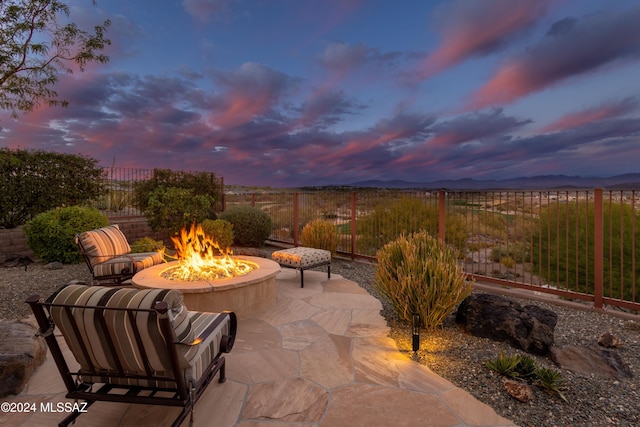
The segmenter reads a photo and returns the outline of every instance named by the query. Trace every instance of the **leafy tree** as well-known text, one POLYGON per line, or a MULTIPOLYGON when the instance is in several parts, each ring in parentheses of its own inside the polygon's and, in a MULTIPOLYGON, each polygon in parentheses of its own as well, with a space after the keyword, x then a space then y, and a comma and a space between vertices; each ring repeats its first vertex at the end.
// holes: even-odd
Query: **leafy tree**
POLYGON ((215 213, 214 208, 215 202, 214 198, 208 195, 196 194, 192 189, 158 186, 149 196, 149 203, 145 213, 148 225, 155 231, 166 229, 172 234, 178 233, 181 228, 186 227, 193 223, 198 223, 210 218, 215 218, 215 213))
POLYGON ((12 228, 25 223, 36 215, 58 207, 77 205, 98 197, 103 191, 103 169, 97 165, 97 160, 79 155, 40 151, 0 149, 0 227, 12 228))
POLYGON ((146 211, 149 207, 151 200, 151 196, 157 190, 162 187, 161 191, 165 191, 170 188, 178 188, 191 191, 194 196, 207 196, 213 199, 211 207, 214 208, 216 203, 220 201, 222 197, 221 193, 222 191, 214 173, 202 172, 193 172, 175 171, 168 169, 154 169, 153 176, 149 179, 136 184, 135 188, 136 202, 138 206, 142 211, 146 211))
POLYGON ((71 65, 76 64, 82 72, 89 62, 107 63, 109 58, 101 52, 111 41, 104 36, 110 23, 107 19, 102 25, 94 27, 94 34, 81 29, 74 23, 60 24, 61 15, 69 16, 69 6, 57 0, 1 0, 0 5, 0 108, 11 111, 12 117, 17 118, 19 112, 30 112, 43 101, 55 106, 66 106, 69 102, 59 99, 56 91, 52 88, 57 81, 59 72, 72 73, 71 65))

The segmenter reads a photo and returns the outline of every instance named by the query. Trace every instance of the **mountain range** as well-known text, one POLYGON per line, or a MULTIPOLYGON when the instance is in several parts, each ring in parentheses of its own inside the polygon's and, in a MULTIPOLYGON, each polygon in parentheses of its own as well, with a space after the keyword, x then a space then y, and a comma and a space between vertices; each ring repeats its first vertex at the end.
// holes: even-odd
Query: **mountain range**
POLYGON ((352 187, 381 188, 406 189, 448 189, 452 190, 517 189, 525 190, 570 189, 591 189, 595 188, 629 190, 640 190, 640 173, 631 173, 608 177, 588 177, 557 175, 544 175, 529 177, 522 177, 499 180, 478 180, 469 178, 453 180, 440 180, 424 182, 413 182, 398 180, 371 180, 356 182, 348 185, 352 187))

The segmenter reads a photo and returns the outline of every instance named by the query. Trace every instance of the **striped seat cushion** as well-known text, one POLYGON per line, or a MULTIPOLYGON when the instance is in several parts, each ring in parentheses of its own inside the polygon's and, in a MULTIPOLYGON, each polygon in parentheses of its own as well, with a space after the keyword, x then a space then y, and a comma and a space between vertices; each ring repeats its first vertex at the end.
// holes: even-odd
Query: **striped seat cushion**
POLYGON ((163 254, 159 252, 149 252, 147 253, 138 253, 130 254, 109 259, 107 261, 94 265, 93 268, 94 274, 96 278, 118 275, 132 274, 145 268, 164 262, 163 254))
POLYGON ((114 257, 127 254, 132 250, 124 235, 120 230, 118 225, 114 224, 102 228, 84 232, 79 235, 80 242, 86 254, 90 259, 92 266, 106 261, 114 257))
MULTIPOLYGON (((88 375, 92 372, 122 372, 132 375, 147 376, 146 363, 154 375, 172 377, 169 357, 155 312, 135 312, 133 324, 125 310, 101 310, 93 308, 75 308, 70 311, 78 326, 77 334, 65 309, 55 306, 50 308, 52 318, 61 331, 70 349, 85 373, 82 380, 89 383, 107 383, 133 385, 158 388, 174 388, 174 384, 169 381, 88 375), (113 343, 113 348, 109 342, 109 338, 113 343)), ((165 301, 169 307, 169 314, 178 342, 189 343, 211 324, 216 323, 214 333, 198 345, 177 345, 179 361, 185 373, 185 380, 198 379, 209 364, 220 352, 220 343, 222 336, 229 333, 228 316, 215 313, 188 312, 184 305, 182 293, 176 290, 119 288, 79 285, 68 285, 50 298, 49 302, 56 304, 69 304, 85 306, 98 306, 108 308, 151 309, 157 301, 165 301)))

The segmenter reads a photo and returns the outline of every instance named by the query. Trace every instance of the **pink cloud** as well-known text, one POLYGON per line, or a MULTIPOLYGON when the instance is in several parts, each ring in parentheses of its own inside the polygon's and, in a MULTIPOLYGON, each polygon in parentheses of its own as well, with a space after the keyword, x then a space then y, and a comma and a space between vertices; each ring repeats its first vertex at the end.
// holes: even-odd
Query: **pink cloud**
POLYGON ((537 77, 537 76, 525 61, 516 61, 503 65, 491 79, 490 81, 474 94, 465 109, 472 110, 494 105, 502 105, 507 104, 529 93, 543 88, 547 83, 537 77))
POLYGON ((430 54, 422 64, 419 72, 420 78, 428 78, 474 55, 484 55, 493 51, 505 44, 509 37, 531 26, 546 12, 548 1, 482 0, 469 1, 459 1, 448 3, 434 15, 434 24, 439 27, 442 34, 443 42, 434 52, 430 54))
POLYGON ((611 118, 617 118, 635 110, 638 104, 634 99, 628 98, 621 102, 602 105, 572 113, 566 115, 546 126, 542 130, 542 132, 553 132, 576 128, 599 121, 611 118))
POLYGON ((640 52, 640 10, 640 6, 636 8, 614 14, 610 13, 594 14, 581 19, 567 18, 557 22, 551 27, 545 38, 518 56, 510 58, 497 70, 489 81, 471 96, 465 107, 468 110, 507 104, 531 93, 545 89, 565 79, 595 71, 606 64, 637 56, 640 52))

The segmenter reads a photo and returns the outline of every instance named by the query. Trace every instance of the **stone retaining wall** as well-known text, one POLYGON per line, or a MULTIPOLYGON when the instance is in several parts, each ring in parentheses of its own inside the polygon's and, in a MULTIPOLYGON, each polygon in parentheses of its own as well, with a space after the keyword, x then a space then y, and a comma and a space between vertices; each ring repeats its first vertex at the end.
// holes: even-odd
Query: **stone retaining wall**
MULTIPOLYGON (((170 240, 166 231, 160 232, 152 232, 144 217, 131 217, 121 218, 115 217, 110 219, 110 224, 118 224, 125 235, 130 244, 143 237, 150 237, 156 240, 164 240, 165 244, 169 244, 170 240)), ((27 239, 22 226, 11 229, 0 229, 0 253, 25 255, 34 258, 36 257, 33 252, 26 243, 27 239)))

